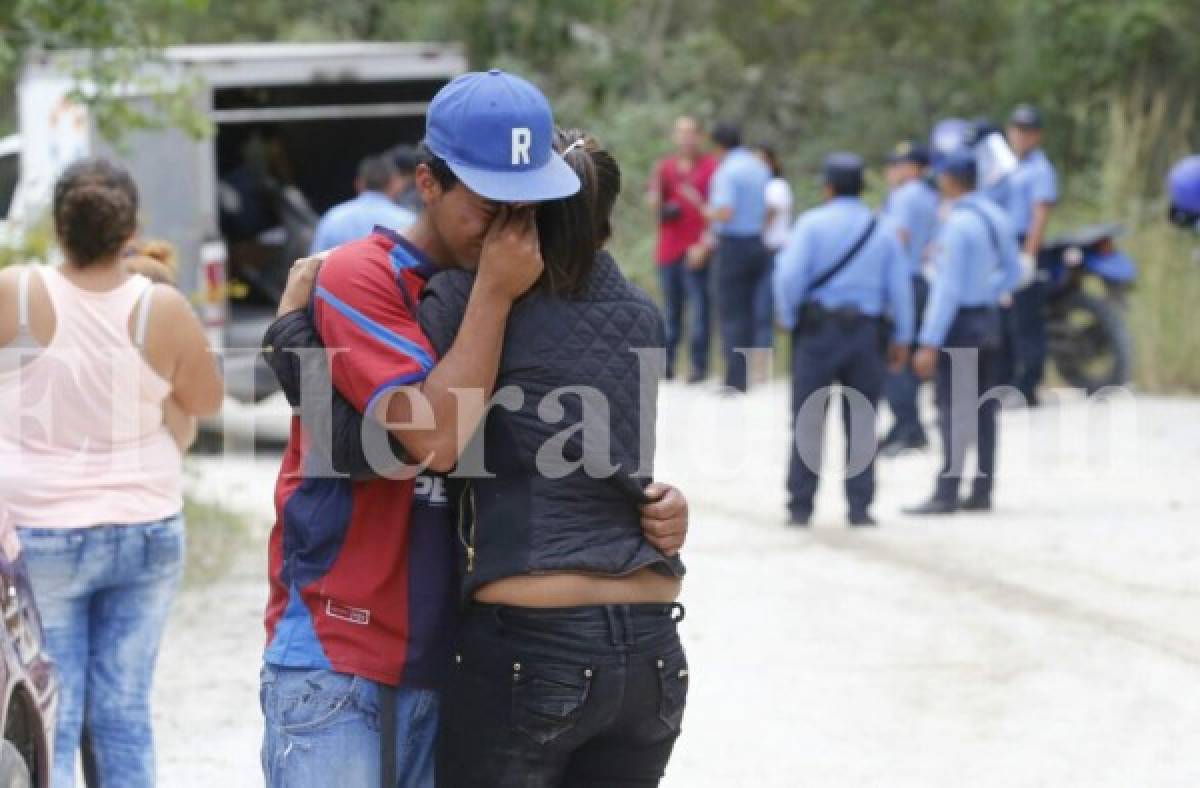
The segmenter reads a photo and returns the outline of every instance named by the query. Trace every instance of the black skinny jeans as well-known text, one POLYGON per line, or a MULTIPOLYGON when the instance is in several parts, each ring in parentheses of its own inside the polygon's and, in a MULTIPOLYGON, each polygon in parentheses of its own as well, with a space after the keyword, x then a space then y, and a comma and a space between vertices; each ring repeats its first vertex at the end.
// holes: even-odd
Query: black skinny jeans
POLYGON ((688 665, 677 632, 677 618, 683 618, 681 605, 613 605, 550 610, 474 605, 460 626, 455 669, 443 698, 438 759, 438 784, 443 788, 641 788, 659 785, 680 730, 688 686, 688 665))

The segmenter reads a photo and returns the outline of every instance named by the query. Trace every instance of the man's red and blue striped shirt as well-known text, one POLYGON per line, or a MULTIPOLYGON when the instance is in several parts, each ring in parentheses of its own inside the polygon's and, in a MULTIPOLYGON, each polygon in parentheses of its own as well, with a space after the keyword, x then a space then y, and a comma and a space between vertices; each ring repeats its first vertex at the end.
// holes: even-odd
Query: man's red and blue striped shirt
MULTIPOLYGON (((269 542, 270 596, 266 612, 267 646, 263 660, 275 666, 328 669, 395 686, 436 687, 449 664, 457 591, 453 531, 443 477, 430 474, 407 480, 382 479, 365 481, 307 473, 309 440, 298 416, 293 417, 289 441, 275 489, 276 520, 269 542)), ((333 384, 359 411, 369 414, 379 398, 393 389, 421 382, 435 364, 434 351, 417 324, 416 305, 433 266, 417 249, 393 232, 378 227, 370 237, 337 248, 320 268, 312 316, 327 350, 333 384)))

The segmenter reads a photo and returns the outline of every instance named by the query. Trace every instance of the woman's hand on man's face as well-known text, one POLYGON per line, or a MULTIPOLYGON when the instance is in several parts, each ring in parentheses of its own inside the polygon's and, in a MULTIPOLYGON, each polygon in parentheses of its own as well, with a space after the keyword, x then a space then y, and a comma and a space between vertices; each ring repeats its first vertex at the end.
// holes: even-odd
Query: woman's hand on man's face
POLYGON ((652 483, 644 491, 650 502, 641 506, 642 526, 645 537, 654 547, 667 556, 676 556, 685 544, 689 523, 688 503, 682 493, 675 487, 661 483, 652 483))

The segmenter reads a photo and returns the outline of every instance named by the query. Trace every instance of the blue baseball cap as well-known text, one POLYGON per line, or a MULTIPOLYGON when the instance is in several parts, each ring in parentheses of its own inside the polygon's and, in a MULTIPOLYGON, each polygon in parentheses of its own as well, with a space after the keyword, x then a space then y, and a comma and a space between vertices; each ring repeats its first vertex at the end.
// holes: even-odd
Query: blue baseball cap
POLYGON ((576 173, 553 148, 555 124, 549 103, 540 90, 526 80, 496 69, 485 72, 474 72, 461 75, 442 88, 434 98, 428 110, 425 143, 432 153, 441 158, 466 186, 483 197, 502 202, 535 202, 563 198, 576 194, 582 186, 576 173))
POLYGON ((977 180, 978 167, 976 156, 973 151, 967 148, 963 148, 952 152, 946 155, 937 168, 938 173, 948 175, 968 185, 974 185, 977 180))

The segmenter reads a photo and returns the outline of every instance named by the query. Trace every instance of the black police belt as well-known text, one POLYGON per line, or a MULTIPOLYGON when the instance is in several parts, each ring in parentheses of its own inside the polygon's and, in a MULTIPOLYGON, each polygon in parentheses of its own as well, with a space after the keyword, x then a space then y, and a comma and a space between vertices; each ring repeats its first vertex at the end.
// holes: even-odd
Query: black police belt
POLYGON ((883 326, 887 321, 881 316, 867 314, 856 307, 851 305, 829 308, 815 300, 804 303, 800 311, 800 317, 794 330, 798 333, 812 333, 828 325, 835 325, 846 330, 868 323, 883 326))

